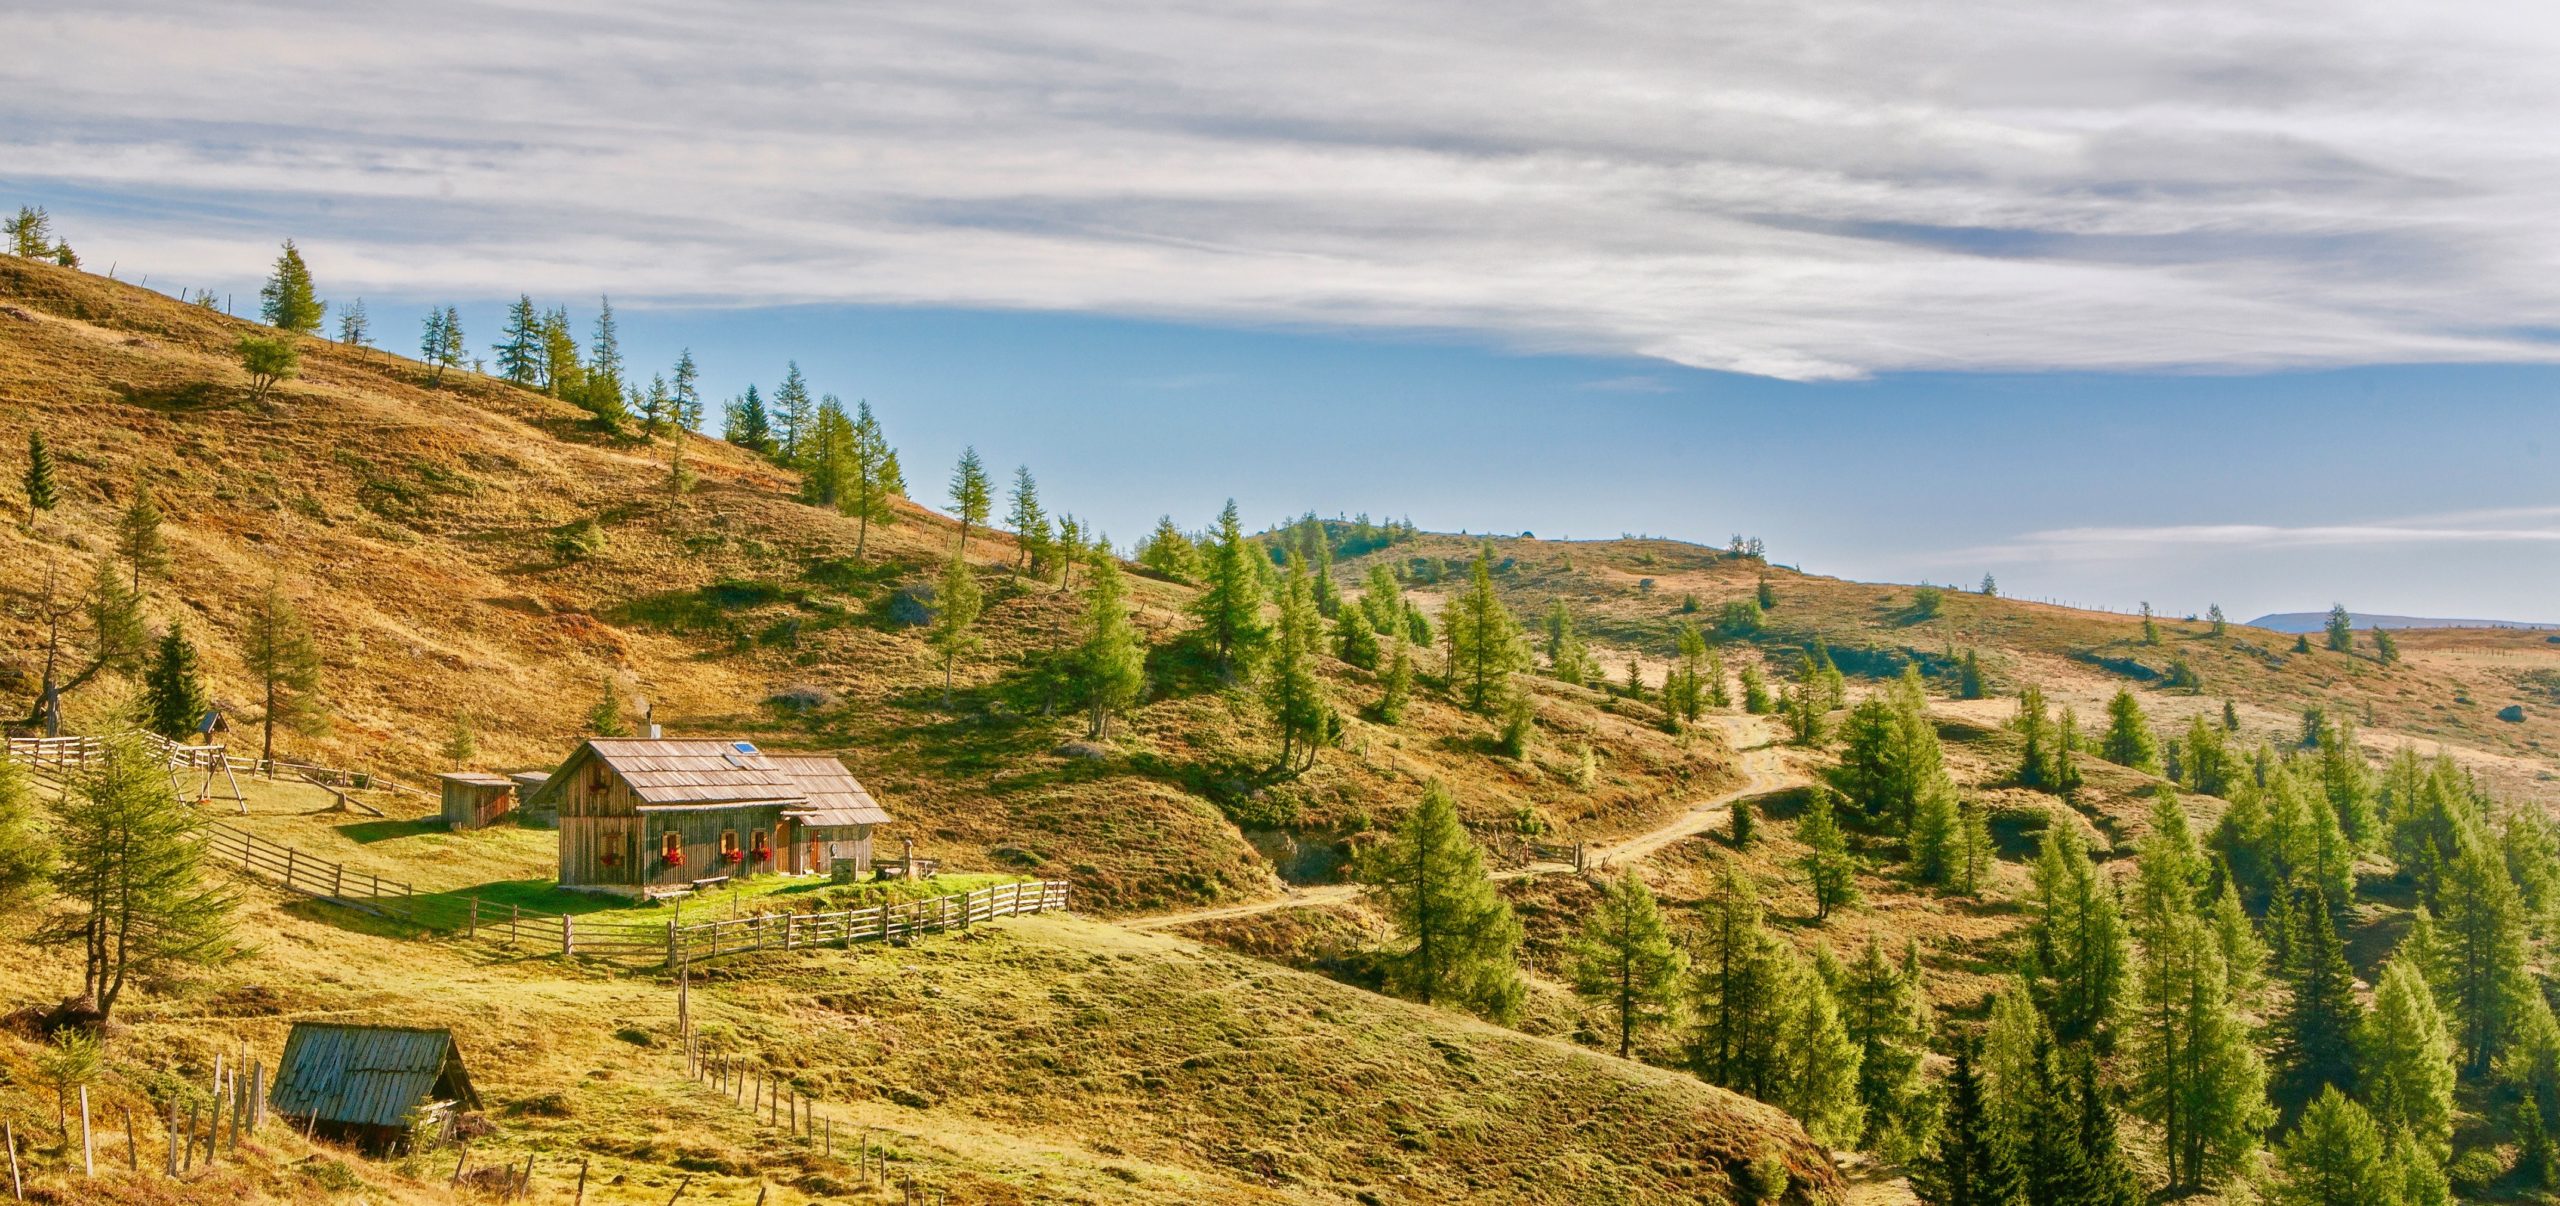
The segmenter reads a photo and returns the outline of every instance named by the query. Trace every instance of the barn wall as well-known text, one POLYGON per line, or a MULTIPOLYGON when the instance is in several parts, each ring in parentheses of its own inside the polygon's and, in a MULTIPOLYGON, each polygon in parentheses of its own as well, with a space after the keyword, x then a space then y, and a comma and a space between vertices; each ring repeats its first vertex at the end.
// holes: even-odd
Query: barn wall
POLYGON ((780 825, 782 808, 779 802, 714 809, 643 812, 644 829, 642 847, 648 883, 654 886, 681 886, 697 879, 721 875, 744 878, 786 870, 788 865, 782 849, 789 836, 773 832, 780 825), (739 850, 752 851, 756 831, 762 830, 777 852, 774 861, 758 864, 749 856, 733 867, 719 858, 720 840, 723 831, 735 831, 739 850), (679 834, 687 857, 683 867, 666 867, 659 855, 664 833, 679 834))

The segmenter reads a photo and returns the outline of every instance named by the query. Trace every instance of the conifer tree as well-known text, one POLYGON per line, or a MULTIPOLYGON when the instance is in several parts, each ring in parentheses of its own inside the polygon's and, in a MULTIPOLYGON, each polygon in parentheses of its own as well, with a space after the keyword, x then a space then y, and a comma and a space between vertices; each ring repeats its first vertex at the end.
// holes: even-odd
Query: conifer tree
POLYGON ((1967 700, 1979 700, 1986 696, 1986 682, 1980 663, 1977 650, 1968 648, 1960 664, 1958 697, 1967 700))
POLYGON ((361 349, 368 347, 371 340, 369 319, 363 299, 358 297, 341 309, 337 341, 346 346, 361 349))
POLYGON ((116 531, 118 552, 130 568, 132 589, 138 593, 144 576, 165 577, 169 566, 168 545, 161 531, 163 519, 146 481, 137 480, 127 506, 118 519, 116 531))
POLYGON ((2278 1182, 2271 1199, 2280 1206, 2404 1206, 2399 1175, 2388 1158, 2380 1130, 2364 1109, 2333 1087, 2323 1090, 2307 1109, 2297 1129, 2277 1148, 2278 1182))
POLYGON ((1256 560, 1263 556, 1244 535, 1235 502, 1231 498, 1217 520, 1214 543, 1207 550, 1204 588, 1190 607, 1201 623, 1201 634, 1221 669, 1231 674, 1240 666, 1249 667, 1268 635, 1262 619, 1263 586, 1256 560))
POLYGON ((96 1004, 101 1026, 109 1020, 128 983, 150 984, 174 978, 184 968, 218 965, 233 954, 228 918, 236 900, 200 869, 206 849, 194 811, 171 795, 167 760, 128 734, 109 739, 103 757, 75 776, 55 809, 53 841, 61 859, 53 885, 64 908, 53 909, 32 936, 39 945, 77 947, 83 952, 83 995, 96 1004))
POLYGON ((1395 573, 1384 560, 1371 562, 1364 583, 1360 605, 1367 614, 1372 626, 1382 634, 1404 630, 1407 605, 1395 573))
POLYGON ((1697 1024, 1690 1039, 1688 1061, 1693 1072, 1707 1081, 1766 1101, 1775 1097, 1778 1032, 1784 1019, 1789 954, 1781 943, 1765 931, 1756 887, 1740 868, 1728 862, 1720 873, 1715 890, 1704 907, 1703 927, 1692 956, 1691 1013, 1697 1024))
POLYGON ((1855 902, 1860 897, 1856 882, 1858 861, 1848 849, 1844 835, 1836 821, 1833 804, 1836 793, 1828 788, 1818 786, 1797 828, 1796 839, 1808 848, 1800 860, 1814 895, 1817 921, 1827 920, 1832 910, 1855 902))
POLYGON ((755 386, 751 383, 742 395, 730 403, 724 421, 723 439, 729 443, 769 457, 776 451, 770 419, 764 403, 755 386))
POLYGON ((2009 976, 1994 993, 1978 1059, 1979 1073, 1984 1077, 1986 1101, 1994 1122, 2006 1136, 2024 1135, 2035 1113, 2044 1108, 2038 1092, 2039 1063, 2051 1049, 2054 1035, 2033 998, 2033 991, 2023 977, 2009 976))
POLYGON ((10 244, 11 253, 20 257, 40 259, 50 257, 55 243, 48 212, 41 207, 21 206, 14 217, 8 220, 3 228, 10 244))
MULTIPOLYGON (((1155 529, 1139 546, 1137 560, 1150 570, 1173 581, 1188 583, 1197 581, 1202 571, 1198 547, 1176 526, 1169 514, 1161 517, 1155 529)), ((1379 626, 1373 612, 1370 617, 1373 630, 1379 626)))
POLYGON ((2245 1008, 2254 1000, 2263 980, 2267 952, 2240 901, 2238 888, 2226 870, 2221 876, 2221 888, 2206 919, 2218 952, 2225 962, 2227 995, 2236 1005, 2245 1008))
POLYGON ((325 313, 325 304, 317 300, 311 275, 293 241, 287 239, 269 277, 261 289, 261 317, 268 325, 294 334, 309 334, 318 331, 325 313))
POLYGON ((538 328, 543 390, 553 397, 573 401, 581 396, 584 370, 579 347, 565 305, 543 313, 538 328))
POLYGON ((1766 715, 1775 711, 1775 703, 1768 691, 1764 680, 1756 664, 1746 663, 1739 672, 1745 713, 1753 715, 1766 715))
POLYGON ((786 376, 775 391, 771 406, 771 417, 778 435, 779 458, 784 465, 799 465, 804 457, 804 443, 813 430, 815 416, 813 398, 801 371, 794 360, 787 362, 786 376))
POLYGON ((2210 635, 2215 639, 2221 639, 2226 635, 2227 623, 2224 611, 2218 603, 2209 605, 2207 618, 2210 628, 2210 635))
POLYGON ((2144 955, 2135 1026, 2136 1098, 2140 1114, 2163 1129, 2163 1155, 2172 1189, 2196 1190, 2239 1170, 2257 1146, 2259 1133, 2274 1117, 2265 1102, 2265 1069, 2228 997, 2229 977, 2215 941, 2200 919, 2188 914, 2174 919, 2144 955))
POLYGON ((2437 953, 2444 981, 2442 997, 2452 1020, 2455 1040, 2469 1072, 2485 1073, 2515 1021, 2523 998, 2531 991, 2526 974, 2526 939, 2518 894, 2502 860, 2483 838, 2466 829, 2457 834, 2455 848, 2449 851, 2438 899, 2441 911, 2437 953))
POLYGON ((2064 1185, 2055 1200, 2075 1206, 2138 1206, 2146 1200, 2139 1179, 2120 1143, 2116 1111, 2099 1082, 2097 1061, 2085 1051, 2076 1055, 2076 1104, 2078 1112, 2076 1178, 2064 1185))
POLYGON ((126 584, 111 562, 103 559, 97 565, 86 604, 92 639, 92 664, 98 668, 127 671, 137 668, 150 643, 143 619, 140 597, 126 584))
POLYGON ((2027 684, 2020 688, 2018 709, 2012 725, 2022 736, 2022 749, 2016 779, 2021 787, 2048 788, 2053 782, 2054 733, 2045 698, 2039 685, 2027 684))
POLYGON ((1128 612, 1126 584, 1113 558, 1096 558, 1092 572, 1088 575, 1083 643, 1077 660, 1081 691, 1089 716, 1088 737, 1108 739, 1113 721, 1134 706, 1144 686, 1144 649, 1128 612))
POLYGON ((2142 644, 2156 646, 2161 643, 2161 638, 2151 604, 2146 601, 2140 604, 2142 644))
POLYGON ((2155 738, 2138 702, 2129 689, 2120 688, 2111 700, 2108 709, 2110 725, 2102 740, 2099 752, 2107 761, 2147 772, 2159 770, 2155 738))
POLYGON ((56 858, 52 835, 39 829, 35 797, 29 772, 13 758, 0 757, 0 907, 15 911, 33 904, 44 895, 56 858))
POLYGON ((2353 641, 2352 617, 2342 603, 2333 605, 2325 623, 2326 645, 2331 651, 2346 653, 2352 651, 2353 641))
POLYGON ((1545 648, 1550 670, 1558 680, 1582 686, 1589 674, 1588 659, 1584 646, 1576 632, 1571 612, 1562 597, 1552 601, 1545 617, 1545 648))
POLYGON ((1482 713, 1493 711, 1511 695, 1511 674, 1528 668, 1530 656, 1521 626, 1494 592, 1492 580, 1492 549, 1489 543, 1480 546, 1466 591, 1451 601, 1446 617, 1452 656, 1450 675, 1452 691, 1468 709, 1482 713))
POLYGON ((2358 1074, 2361 1096, 2369 1103, 2379 1126, 2406 1133, 2427 1147, 2439 1162, 2450 1154, 2456 1077, 2455 1049, 2433 995, 2414 959, 2397 955, 2385 965, 2374 994, 2374 1005, 2357 1037, 2358 1074))
POLYGON ((802 470, 802 498, 817 505, 839 508, 843 505, 853 461, 853 427, 838 398, 828 393, 817 404, 808 433, 803 441, 802 470))
POLYGON ((1399 949, 1389 953, 1385 962, 1387 990, 1429 1005, 1444 1003, 1500 1021, 1516 1016, 1525 991, 1515 961, 1523 930, 1487 874, 1481 852, 1463 826, 1447 788, 1436 781, 1428 786, 1421 801, 1388 840, 1375 847, 1359 864, 1359 879, 1368 886, 1370 904, 1389 919, 1403 938, 1399 949))
POLYGON ((2297 892, 2295 911, 2298 925, 2287 972, 2292 990, 2277 1033, 2276 1051, 2288 1092, 2305 1101, 2325 1086, 2355 1090, 2355 1036, 2364 1018, 2352 969, 2348 964, 2325 895, 2314 885, 2297 892))
POLYGON ((630 730, 624 716, 622 699, 612 680, 609 678, 603 683, 601 693, 586 717, 586 725, 590 734, 601 737, 624 737, 629 735, 630 730))
POLYGON ((1786 955, 1785 979, 1780 993, 1781 1013, 1774 1074, 1776 1093, 1771 1101, 1801 1121, 1810 1137, 1827 1147, 1844 1147, 1855 1143, 1865 1130, 1865 1110, 1859 1091, 1861 1050, 1844 1026, 1828 979, 1813 967, 1786 955))
POLYGON ((1044 555, 1050 538, 1049 521, 1040 501, 1036 481, 1027 465, 1017 466, 1011 497, 1008 525, 1017 536, 1018 552, 1014 569, 1016 576, 1032 565, 1037 557, 1044 555))
POLYGON ((1933 785, 1925 790, 1906 827, 1906 843, 1913 873, 1923 882, 1956 887, 1965 870, 1966 819, 1962 804, 1951 786, 1933 785))
POLYGON ((283 590, 280 578, 272 580, 249 619, 243 661, 261 689, 261 757, 273 779, 274 735, 279 721, 297 732, 312 732, 325 722, 327 713, 318 691, 322 661, 310 629, 283 590))
POLYGON ((1364 610, 1358 607, 1347 607, 1339 610, 1335 618, 1333 640, 1335 654, 1346 663, 1372 671, 1378 667, 1380 652, 1379 639, 1364 610))
POLYGON ((1381 677, 1381 695, 1371 713, 1380 723, 1391 725, 1399 724, 1409 703, 1414 677, 1414 670, 1409 643, 1400 632, 1391 638, 1385 673, 1381 677))
POLYGON ((172 741, 185 741, 192 736, 210 708, 210 701, 201 680, 196 650, 185 636, 182 624, 173 623, 162 639, 156 657, 146 673, 144 713, 146 729, 172 741))
POLYGON ((2031 977, 2039 1002, 2059 1039, 2070 1044, 2103 1038, 2109 1033, 2124 1001, 2128 968, 2124 924, 2112 889, 2099 873, 2076 826, 2058 825, 2048 828, 2033 875, 2036 918, 2032 931, 2031 977))
POLYGON ((243 371, 250 377, 250 401, 254 404, 263 404, 276 385, 299 374, 299 351, 291 340, 281 337, 268 338, 245 334, 234 346, 243 371))
MULTIPOLYGON (((895 521, 896 513, 889 500, 904 494, 906 488, 899 463, 867 401, 859 402, 853 426, 848 470, 850 488, 843 498, 842 509, 858 521, 856 558, 865 556, 868 527, 875 523, 886 525, 895 521)), ((679 400, 682 395, 682 362, 679 366, 679 400)))
POLYGON ((681 350, 678 360, 671 371, 670 388, 670 419, 680 434, 700 428, 704 417, 704 403, 699 391, 699 372, 688 348, 681 350))
POLYGON ((1910 1180, 1914 1195, 1930 1206, 2013 1206, 2021 1200, 2020 1178, 2009 1142, 1989 1111, 1976 1065, 1978 1045, 1970 1040, 1957 1044, 1953 1067, 1943 1089, 1943 1109, 1935 1149, 1915 1164, 1910 1180))
MULTIPOLYGON (((491 346, 501 378, 512 384, 529 389, 538 385, 542 377, 544 358, 541 315, 528 295, 520 294, 519 299, 510 306, 501 341, 491 346)), ((678 368, 680 382, 691 362, 688 351, 678 368)))
POLYGON ((2068 800, 2082 784, 2082 776, 2077 764, 2079 748, 2079 733, 2074 710, 2066 705, 2061 710, 2057 723, 2054 762, 2053 789, 2068 800))
POLYGON ((967 536, 972 527, 984 523, 988 518, 992 501, 992 484, 973 446, 968 446, 955 467, 950 483, 953 514, 959 521, 958 554, 965 557, 967 536))
POLYGON ((2394 665, 2399 659, 2396 640, 2387 629, 2377 625, 2369 631, 2374 646, 2376 662, 2385 666, 2394 665))
POLYGON ((1587 918, 1579 937, 1567 947, 1572 984, 1584 998, 1609 1012, 1617 1033, 1617 1054, 1622 1058, 1630 1057, 1641 1031, 1667 1018, 1676 1003, 1686 960, 1672 941, 1654 895, 1631 866, 1616 879, 1601 883, 1602 899, 1587 918))
MULTIPOLYGON (((1784 702, 1783 713, 1787 722, 1791 739, 1799 746, 1816 747, 1823 742, 1826 728, 1825 693, 1819 679, 1799 678, 1787 686, 1784 702)), ((1693 697, 1695 679, 1691 679, 1693 697)))
POLYGON ((1272 645, 1272 659, 1263 683, 1262 701, 1281 737, 1273 768, 1292 777, 1311 768, 1320 750, 1332 740, 1338 722, 1314 665, 1321 637, 1321 620, 1314 602, 1312 585, 1302 559, 1293 558, 1281 599, 1280 614, 1272 645))
POLYGON ((934 619, 927 633, 928 644, 940 655, 945 670, 944 707, 950 707, 958 661, 974 653, 981 643, 973 627, 982 610, 983 596, 975 575, 964 558, 956 553, 945 565, 936 590, 934 619))
POLYGON ((2352 723, 2342 718, 2324 724, 2320 733, 2318 770, 2321 787, 2344 835, 2359 848, 2370 848, 2383 842, 2373 778, 2352 723))
POLYGON ((1928 1011, 1923 989, 1914 976, 1892 963, 1871 934, 1859 958, 1845 969, 1838 995, 1841 1018, 1850 1042, 1858 1048, 1858 1093, 1867 1127, 1859 1145, 1900 1160, 1917 1151, 1928 1132, 1926 1089, 1922 1076, 1928 1033, 1928 1011))
POLYGON ((1988 809, 1976 802, 1967 801, 1960 806, 1953 888, 1967 895, 1980 896, 1990 881, 1991 868, 1996 860, 1996 843, 1989 829, 1988 809))
POLYGON ((28 440, 28 462, 22 477, 22 486, 28 502, 27 523, 32 528, 37 512, 53 510, 57 504, 57 491, 53 458, 39 430, 30 429, 28 440))

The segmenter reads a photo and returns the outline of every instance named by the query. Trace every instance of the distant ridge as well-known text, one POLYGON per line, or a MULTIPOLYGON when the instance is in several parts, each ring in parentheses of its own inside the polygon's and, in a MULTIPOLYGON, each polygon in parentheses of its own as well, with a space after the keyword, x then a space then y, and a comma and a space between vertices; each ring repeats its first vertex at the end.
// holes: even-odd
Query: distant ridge
MULTIPOLYGON (((2419 617, 2349 612, 2351 624, 2358 629, 2476 628, 2545 629, 2560 628, 2560 624, 2505 620, 2419 617)), ((2309 633, 2323 630, 2328 620, 2328 612, 2274 613, 2249 621, 2249 626, 2289 633, 2309 633)))

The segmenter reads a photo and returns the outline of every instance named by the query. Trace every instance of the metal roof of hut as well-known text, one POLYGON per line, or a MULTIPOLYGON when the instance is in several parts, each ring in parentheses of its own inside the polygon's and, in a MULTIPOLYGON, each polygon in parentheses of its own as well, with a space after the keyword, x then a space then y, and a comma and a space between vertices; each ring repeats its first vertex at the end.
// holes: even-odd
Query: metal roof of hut
POLYGON ((468 1110, 480 1107, 449 1029, 296 1022, 285 1046, 270 1100, 277 1114, 366 1127, 405 1127, 416 1108, 433 1101, 451 1101, 468 1110))
POLYGON ((806 798, 807 804, 787 808, 785 813, 807 825, 822 827, 889 824, 892 818, 837 757, 826 755, 767 755, 767 760, 780 768, 806 798))
POLYGON ((481 772, 452 772, 438 774, 439 781, 467 784, 476 787, 499 788, 508 788, 513 786, 513 780, 505 776, 481 772))
POLYGON ((535 793, 529 804, 548 803, 588 760, 599 760, 630 786, 636 808, 675 808, 767 803, 798 803, 804 794, 792 778, 750 742, 718 739, 592 738, 585 741, 535 793))

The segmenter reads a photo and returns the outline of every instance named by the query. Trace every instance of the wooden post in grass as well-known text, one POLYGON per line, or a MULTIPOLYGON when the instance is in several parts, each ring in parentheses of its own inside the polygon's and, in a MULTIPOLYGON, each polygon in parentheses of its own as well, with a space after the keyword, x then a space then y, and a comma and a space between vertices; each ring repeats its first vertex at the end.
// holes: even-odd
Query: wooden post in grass
POLYGON ((514 947, 517 943, 519 935, 521 911, 520 903, 510 903, 509 947, 514 947))
POLYGON ((458 1186, 466 1164, 468 1155, 468 1148, 463 1146, 458 1153, 456 1165, 449 1181, 449 1187, 458 1186))
POLYGON ((13 1199, 24 1202, 23 1187, 14 1139, 14 1124, 0 1124, 0 1134, 5 1134, 12 1183, 13 1199))
POLYGON ((670 1196, 667 1202, 667 1206, 673 1206, 681 1197, 689 1185, 690 1176, 686 1175, 680 1181, 674 1192, 670 1196))
POLYGON ((251 1128, 253 1133, 263 1122, 268 1109, 263 1063, 262 1061, 253 1065, 251 1096, 252 1119, 251 1128))
POLYGON ((574 917, 564 913, 561 919, 562 925, 562 952, 564 956, 573 956, 575 952, 574 937, 574 917))
POLYGON ((519 1196, 530 1196, 530 1184, 536 1157, 534 1153, 528 1153, 523 1170, 518 1182, 519 1190, 519 1196))
POLYGON ((178 1134, 177 1105, 173 1100, 168 1106, 166 1113, 165 1140, 165 1174, 174 1179, 179 1173, 177 1138, 178 1134))
POLYGON ((219 1152, 218 1138, 221 1132, 222 1120, 225 1104, 224 1096, 218 1091, 210 1103, 210 1111, 203 1137, 206 1161, 209 1166, 218 1162, 219 1152))
POLYGON ((95 1174, 88 1086, 82 1085, 79 1089, 82 1152, 84 1179, 93 1179, 95 1174))
POLYGON ((583 1206, 583 1194, 588 1174, 589 1161, 587 1157, 582 1157, 577 1182, 574 1206, 583 1206))
POLYGON ((469 917, 466 938, 476 938, 476 932, 479 909, 478 896, 474 895, 469 898, 469 917))
POLYGON ((201 1115, 201 1106, 190 1104, 184 1133, 185 1139, 185 1153, 182 1171, 191 1172, 195 1162, 197 1126, 201 1115))
POLYGON ((138 1139, 130 1107, 121 1107, 128 1138, 128 1171, 138 1173, 138 1139))

